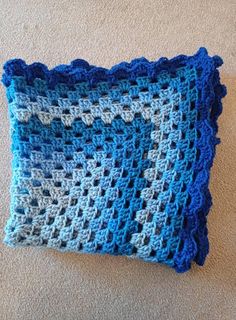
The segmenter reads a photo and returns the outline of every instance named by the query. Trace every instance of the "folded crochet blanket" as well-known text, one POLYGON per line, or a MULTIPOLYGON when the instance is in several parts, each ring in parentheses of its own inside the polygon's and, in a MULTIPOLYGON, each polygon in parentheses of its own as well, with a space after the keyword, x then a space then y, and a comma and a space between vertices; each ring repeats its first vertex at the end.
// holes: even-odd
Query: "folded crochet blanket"
POLYGON ((218 142, 216 121, 222 109, 221 99, 226 93, 225 87, 221 85, 217 68, 223 63, 219 56, 210 57, 204 47, 192 56, 180 55, 170 60, 164 58, 151 62, 144 58, 136 59, 129 63, 123 62, 108 69, 93 66, 83 60, 75 60, 69 65, 60 65, 51 70, 41 63, 26 64, 22 59, 9 60, 4 66, 3 82, 6 88, 11 125, 12 151, 11 215, 5 229, 5 242, 12 246, 30 245, 54 248, 58 250, 131 256, 147 261, 165 263, 179 272, 189 270, 192 260, 202 265, 208 252, 206 217, 211 205, 211 198, 208 187, 210 169, 218 142))

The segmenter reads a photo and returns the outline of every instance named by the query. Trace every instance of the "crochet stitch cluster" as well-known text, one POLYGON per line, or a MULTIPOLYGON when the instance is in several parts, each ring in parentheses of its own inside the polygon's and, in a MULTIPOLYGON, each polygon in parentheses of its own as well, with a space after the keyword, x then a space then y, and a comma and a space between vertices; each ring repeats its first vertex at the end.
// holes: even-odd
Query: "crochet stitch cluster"
POLYGON ((85 60, 75 60, 69 65, 61 65, 51 70, 39 63, 28 65, 21 59, 9 60, 4 67, 3 82, 6 88, 10 114, 13 160, 13 175, 11 187, 11 215, 6 227, 5 242, 12 246, 22 245, 45 246, 65 251, 72 251, 132 256, 148 261, 165 263, 180 272, 188 270, 193 260, 202 265, 208 252, 206 217, 211 204, 211 197, 208 188, 209 174, 218 141, 216 120, 222 109, 221 99, 226 93, 225 87, 220 84, 218 68, 222 63, 221 57, 208 57, 206 49, 202 48, 193 56, 179 56, 170 60, 163 58, 155 62, 150 62, 144 58, 134 60, 130 63, 120 63, 109 70, 89 65, 85 60))

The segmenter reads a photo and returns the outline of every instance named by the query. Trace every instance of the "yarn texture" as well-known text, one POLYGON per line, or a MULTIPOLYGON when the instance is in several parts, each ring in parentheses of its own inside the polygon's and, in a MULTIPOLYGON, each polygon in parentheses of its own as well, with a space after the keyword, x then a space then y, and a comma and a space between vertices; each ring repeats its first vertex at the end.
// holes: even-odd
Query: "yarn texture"
POLYGON ((11 246, 42 246, 65 251, 119 255, 123 255, 151 262, 164 263, 181 273, 190 269, 192 260, 202 266, 209 251, 207 224, 207 215, 212 203, 208 186, 210 172, 219 138, 217 138, 217 119, 222 111, 222 99, 226 94, 226 87, 220 83, 218 67, 224 62, 219 56, 210 57, 205 48, 200 48, 194 56, 180 55, 172 59, 164 58, 151 62, 144 58, 135 59, 129 63, 123 62, 108 69, 94 66, 81 59, 75 60, 69 65, 60 65, 50 70, 45 65, 38 62, 28 65, 21 59, 10 60, 5 63, 2 81, 5 86, 9 108, 10 130, 12 141, 12 172, 10 217, 5 228, 5 243, 11 246))

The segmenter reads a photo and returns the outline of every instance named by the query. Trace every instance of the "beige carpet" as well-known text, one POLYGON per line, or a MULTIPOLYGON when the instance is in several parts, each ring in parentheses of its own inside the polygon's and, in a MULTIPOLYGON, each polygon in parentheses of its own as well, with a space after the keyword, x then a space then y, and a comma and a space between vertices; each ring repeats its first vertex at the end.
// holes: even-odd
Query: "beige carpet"
MULTIPOLYGON (((32 248, 14 250, 0 244, 0 320, 39 320, 116 319, 205 320, 236 320, 236 280, 235 276, 236 266, 235 234, 236 224, 236 88, 236 0, 154 1, 120 1, 96 0, 92 1, 14 0, 0 0, 0 62, 15 57, 22 57, 29 63, 39 60, 51 66, 60 63, 66 63, 76 58, 84 58, 95 64, 108 67, 117 62, 143 56, 153 60, 163 55, 170 57, 180 53, 193 54, 199 46, 206 46, 212 55, 219 54, 224 58, 225 63, 222 69, 222 78, 228 89, 228 95, 224 100, 224 111, 219 122, 222 144, 218 147, 216 160, 212 171, 210 188, 213 196, 214 205, 209 216, 209 232, 211 251, 203 268, 194 266, 190 272, 180 275, 164 266, 149 264, 120 257, 96 256, 57 253, 51 250, 32 248)), ((3 229, 9 213, 10 153, 9 126, 5 94, 2 85, 0 91, 1 116, 0 125, 0 237, 3 238, 3 229)))

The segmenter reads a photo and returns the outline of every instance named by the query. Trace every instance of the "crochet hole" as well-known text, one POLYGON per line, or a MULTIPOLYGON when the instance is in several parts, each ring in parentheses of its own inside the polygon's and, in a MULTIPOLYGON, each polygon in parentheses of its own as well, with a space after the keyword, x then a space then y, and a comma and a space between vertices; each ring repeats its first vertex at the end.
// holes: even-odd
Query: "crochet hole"
POLYGON ((164 140, 168 139, 168 135, 169 136, 167 133, 163 133, 162 137, 164 140))
POLYGON ((43 196, 50 197, 50 193, 49 190, 46 189, 42 191, 43 196))
POLYGON ((133 168, 137 168, 138 166, 138 162, 135 160, 133 160, 132 166, 133 168))
POLYGON ((166 159, 166 153, 162 151, 159 158, 162 159, 166 159))
POLYGON ((38 207, 38 203, 37 199, 32 199, 30 203, 30 205, 34 207, 38 207))
POLYGON ((164 115, 164 120, 165 122, 169 121, 170 118, 169 115, 165 114, 167 115, 164 115))
POLYGON ((135 148, 137 148, 138 149, 140 145, 140 141, 136 140, 135 143, 135 148))
POLYGON ((169 184, 166 182, 164 182, 163 187, 163 191, 167 191, 169 187, 169 184))
POLYGON ((132 152, 128 150, 126 150, 126 154, 125 155, 127 159, 131 158, 132 154, 132 152))
POLYGON ((76 216, 78 217, 82 217, 83 216, 83 212, 80 208, 77 212, 76 216))
POLYGON ((129 208, 130 204, 130 201, 128 200, 126 200, 124 206, 124 208, 129 208))
POLYGON ((161 203, 159 209, 160 212, 164 212, 165 208, 165 204, 163 203, 161 203))
POLYGON ((175 112, 179 110, 179 105, 176 105, 176 103, 173 107, 173 111, 175 111, 175 112))
POLYGON ((150 255, 151 257, 155 257, 156 255, 156 251, 155 250, 151 250, 150 255))
POLYGON ((160 235, 161 233, 161 228, 160 227, 156 227, 155 231, 155 235, 160 235))
POLYGON ((17 208, 16 207, 15 212, 21 215, 24 215, 25 213, 25 209, 21 208, 17 208))
POLYGON ((100 182, 101 181, 97 179, 96 181, 95 179, 93 185, 96 186, 98 186, 100 182))
POLYGON ((173 252, 170 252, 167 257, 168 260, 172 260, 174 255, 173 252))
POLYGON ((52 225, 53 224, 55 219, 53 217, 49 217, 47 224, 48 225, 52 225))
POLYGON ((194 123, 190 123, 189 125, 189 129, 192 130, 193 130, 195 126, 194 123))
MULTIPOLYGON (((153 149, 156 150, 157 150, 159 145, 156 143, 153 144, 153 149)), ((146 153, 147 155, 149 154, 147 153, 146 153)))
POLYGON ((148 155, 149 154, 145 151, 142 156, 142 159, 145 160, 147 159, 148 155))
POLYGON ((136 247, 133 247, 132 250, 132 254, 136 254, 138 250, 136 247))
POLYGON ((128 184, 128 188, 133 188, 134 186, 134 181, 135 180, 131 179, 128 184))
POLYGON ((192 149, 194 146, 194 141, 191 140, 189 144, 189 148, 192 149))
POLYGON ((141 195, 141 191, 139 190, 137 190, 135 194, 135 197, 139 199, 141 195))
POLYGON ((65 241, 61 241, 61 245, 60 246, 61 248, 65 248, 67 244, 65 241))
POLYGON ((179 243, 178 251, 182 251, 184 247, 184 240, 181 239, 179 243))
POLYGON ((81 132, 77 132, 75 135, 76 138, 81 138, 82 137, 82 133, 81 132))
POLYGON ((146 222, 152 222, 153 216, 151 213, 148 213, 146 220, 146 222))
POLYGON ((102 245, 101 244, 97 244, 96 247, 96 251, 101 251, 102 249, 102 245))
POLYGON ((61 187, 61 185, 62 185, 60 181, 56 181, 54 184, 55 187, 61 187))
POLYGON ((113 204, 113 203, 110 199, 107 203, 107 208, 111 208, 113 204))
POLYGON ((157 180, 161 180, 163 175, 164 174, 160 171, 159 170, 156 174, 156 178, 157 180))
POLYGON ((143 88, 139 91, 143 93, 144 93, 148 92, 148 88, 146 87, 143 88))
POLYGON ((74 198, 72 200, 71 198, 70 205, 71 206, 76 206, 78 202, 78 199, 74 198))
POLYGON ((181 149, 179 152, 179 160, 183 160, 184 158, 184 153, 181 149))
POLYGON ((107 137, 105 140, 106 142, 111 143, 113 142, 113 138, 111 137, 107 137))
POLYGON ((188 207, 191 203, 191 199, 192 200, 190 195, 189 194, 186 202, 186 204, 188 207))
POLYGON ((120 221, 118 228, 120 230, 122 230, 125 226, 126 222, 124 221, 120 221))
POLYGON ((178 129, 178 125, 174 123, 172 125, 173 130, 177 130, 178 129))
POLYGON ((192 89, 195 87, 195 80, 191 80, 189 85, 191 90, 192 89))
POLYGON ((66 173, 65 178, 68 179, 72 179, 72 173, 66 173))
POLYGON ((46 209, 42 209, 39 211, 39 215, 44 215, 46 213, 46 209))
POLYGON ((174 180, 177 181, 179 181, 181 177, 181 174, 178 172, 176 172, 174 180))
POLYGON ((32 180, 32 186, 35 187, 41 187, 41 182, 38 180, 32 180))
POLYGON ((142 209, 146 209, 147 205, 146 201, 143 201, 142 205, 142 209))
POLYGON ((145 244, 143 245, 148 245, 150 241, 150 237, 146 236, 144 239, 143 243, 145 244))
POLYGON ((105 196, 106 192, 105 188, 104 190, 103 188, 101 191, 101 196, 105 196))
POLYGON ((153 195, 152 199, 157 200, 159 195, 159 194, 156 190, 153 195))
POLYGON ((89 226, 89 221, 87 220, 85 220, 83 227, 83 229, 87 229, 89 226))
POLYGON ((166 90, 168 87, 168 83, 167 82, 163 84, 162 84, 161 88, 162 90, 166 90))
POLYGON ((140 233, 141 233, 143 229, 143 225, 139 223, 138 224, 137 232, 140 233))
POLYGON ((197 70, 197 76, 200 77, 201 77, 203 69, 201 68, 203 67, 198 67, 197 70))
POLYGON ((166 248, 167 246, 167 240, 163 239, 162 242, 162 248, 166 248))
POLYGON ((47 239, 43 239, 42 241, 42 245, 45 246, 48 244, 48 240, 47 239))
POLYGON ((159 94, 155 93, 154 95, 153 93, 153 99, 159 99, 160 98, 159 94))
POLYGON ((175 201, 175 195, 176 194, 172 193, 170 199, 170 203, 174 203, 175 201))
MULTIPOLYGON (((63 168, 61 164, 56 164, 55 166, 55 170, 63 170, 63 168)), ((46 177, 45 176, 45 178, 46 178, 46 177)))
POLYGON ((72 234, 72 240, 76 239, 78 235, 78 231, 76 230, 74 230, 72 234))
POLYGON ((95 232, 93 230, 90 234, 89 239, 90 242, 94 241, 94 240, 96 236, 95 232))
POLYGON ((190 105, 190 109, 192 112, 195 108, 195 102, 193 101, 191 101, 190 105))
POLYGON ((199 130, 197 130, 197 138, 200 139, 201 137, 201 131, 199 130))
POLYGON ((118 212, 119 211, 115 210, 114 209, 113 216, 112 215, 113 219, 117 219, 118 217, 118 212))
POLYGON ((107 242, 109 243, 112 242, 113 238, 113 236, 112 232, 109 231, 107 238, 107 242))
POLYGON ((170 147, 172 150, 176 148, 176 142, 172 141, 171 142, 170 147))
POLYGON ((38 236, 40 235, 41 231, 41 229, 39 228, 34 228, 33 231, 33 235, 38 236))
POLYGON ((189 161, 186 168, 188 170, 190 170, 192 166, 192 162, 189 161))
POLYGON ((94 218, 96 219, 100 217, 101 215, 101 211, 98 209, 97 208, 94 218))
POLYGON ((181 190, 183 192, 185 192, 187 188, 187 184, 185 183, 183 183, 181 190))
POLYGON ((130 242, 132 237, 132 234, 131 233, 127 233, 125 238, 126 242, 130 242))
POLYGON ((53 205, 57 205, 58 204, 58 200, 54 199, 52 202, 53 205))
POLYGON ((173 169, 175 165, 174 162, 169 161, 168 165, 167 166, 167 170, 172 170, 173 169))
POLYGON ((128 175, 128 171, 127 170, 123 170, 122 175, 122 177, 127 177, 128 175))
POLYGON ((65 214, 66 210, 67 209, 63 208, 59 211, 59 214, 60 216, 65 214))

